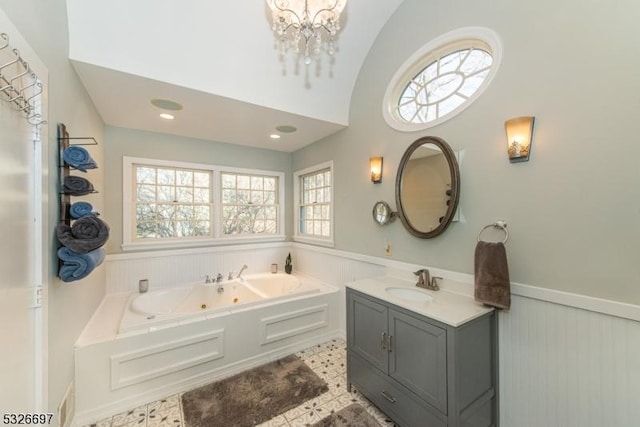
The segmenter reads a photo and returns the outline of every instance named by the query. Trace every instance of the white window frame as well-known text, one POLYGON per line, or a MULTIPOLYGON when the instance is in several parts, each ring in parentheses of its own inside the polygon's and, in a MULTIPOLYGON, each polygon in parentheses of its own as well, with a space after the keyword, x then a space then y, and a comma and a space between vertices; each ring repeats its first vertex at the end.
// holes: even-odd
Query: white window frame
POLYGON ((264 170, 230 167, 215 165, 123 156, 123 200, 122 204, 123 224, 122 228, 123 238, 121 247, 123 251, 170 248, 181 248, 224 245, 261 242, 273 242, 285 240, 285 176, 283 172, 264 170), (133 209, 136 203, 133 199, 135 195, 133 169, 135 164, 147 165, 154 167, 169 167, 210 171, 212 175, 213 208, 212 210, 211 237, 184 237, 161 239, 135 239, 135 215, 133 209), (273 176, 278 178, 277 198, 278 222, 278 233, 265 235, 222 235, 221 173, 224 172, 252 175, 273 176))
POLYGON ((214 180, 216 183, 214 189, 214 218, 216 219, 215 230, 217 238, 220 242, 237 243, 244 242, 267 241, 283 241, 286 237, 284 228, 285 224, 284 220, 285 214, 285 192, 284 188, 285 174, 281 172, 242 168, 224 167, 218 166, 214 173, 214 180), (231 173, 252 175, 273 176, 278 177, 278 187, 276 192, 278 201, 277 205, 278 211, 278 233, 265 235, 222 235, 222 211, 223 209, 221 197, 221 173, 231 173))
POLYGON ((335 174, 333 161, 328 161, 323 163, 316 165, 294 172, 293 186, 294 200, 294 233, 293 240, 298 242, 330 247, 336 246, 334 240, 335 220, 334 196, 335 190, 335 174), (331 172, 330 203, 330 237, 309 236, 301 233, 300 228, 301 185, 301 178, 306 175, 319 172, 327 168, 331 172))
POLYGON ((502 43, 498 34, 489 28, 479 27, 464 27, 446 33, 427 43, 411 55, 400 67, 392 78, 386 90, 383 100, 383 116, 387 124, 394 129, 405 132, 421 131, 438 125, 456 116, 473 104, 478 97, 486 90, 497 73, 502 61, 502 43), (486 50, 492 55, 492 64, 487 77, 477 90, 464 102, 451 111, 434 120, 423 123, 408 123, 399 117, 396 110, 399 97, 408 83, 420 72, 429 65, 435 54, 438 58, 454 51, 447 51, 459 43, 464 43, 468 41, 475 41, 486 46, 486 50))

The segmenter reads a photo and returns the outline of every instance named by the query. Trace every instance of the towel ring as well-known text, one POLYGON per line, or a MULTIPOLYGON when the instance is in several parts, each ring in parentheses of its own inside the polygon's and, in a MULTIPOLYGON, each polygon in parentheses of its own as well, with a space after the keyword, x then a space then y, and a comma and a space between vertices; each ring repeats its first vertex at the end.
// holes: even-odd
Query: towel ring
POLYGON ((509 234, 507 228, 507 223, 503 221, 496 221, 495 223, 487 225, 482 228, 478 234, 477 239, 478 242, 482 241, 481 240, 481 236, 482 232, 488 228, 492 227, 497 228, 501 230, 505 233, 505 239, 501 242, 505 245, 509 238, 509 234))

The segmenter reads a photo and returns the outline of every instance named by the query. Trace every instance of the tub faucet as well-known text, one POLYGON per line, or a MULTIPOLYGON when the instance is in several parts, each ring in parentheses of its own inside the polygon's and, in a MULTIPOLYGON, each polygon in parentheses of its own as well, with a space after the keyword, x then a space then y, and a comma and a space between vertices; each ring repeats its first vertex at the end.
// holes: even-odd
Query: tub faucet
POLYGON ((237 278, 241 278, 241 274, 242 274, 244 270, 248 268, 249 267, 245 264, 240 270, 236 277, 237 278))

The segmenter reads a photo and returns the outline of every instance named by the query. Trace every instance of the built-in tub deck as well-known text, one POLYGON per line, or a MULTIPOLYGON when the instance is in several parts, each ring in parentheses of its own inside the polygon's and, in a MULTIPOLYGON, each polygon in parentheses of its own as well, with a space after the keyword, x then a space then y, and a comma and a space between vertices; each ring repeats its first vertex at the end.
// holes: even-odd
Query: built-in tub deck
POLYGON ((108 294, 76 343, 75 352, 75 371, 76 421, 83 425, 128 408, 133 404, 140 404, 189 389, 295 352, 333 338, 344 338, 343 292, 339 288, 300 274, 290 275, 265 273, 246 276, 245 280, 231 280, 223 283, 224 291, 219 293, 217 284, 193 283, 169 288, 153 289, 147 293, 108 294))
POLYGON ((334 290, 319 282, 299 275, 263 273, 230 280, 224 280, 219 283, 207 283, 199 282, 151 291, 143 294, 133 294, 129 296, 118 330, 119 335, 134 331, 152 331, 160 327, 176 326, 182 323, 202 320, 267 304, 273 304, 283 301, 334 290))

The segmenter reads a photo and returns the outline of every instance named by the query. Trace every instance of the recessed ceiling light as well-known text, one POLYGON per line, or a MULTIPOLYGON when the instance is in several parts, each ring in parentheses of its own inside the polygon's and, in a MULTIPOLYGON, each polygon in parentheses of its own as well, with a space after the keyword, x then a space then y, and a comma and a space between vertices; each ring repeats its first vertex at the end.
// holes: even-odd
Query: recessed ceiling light
POLYGON ((175 117, 173 115, 166 113, 162 113, 161 112, 160 117, 167 120, 173 120, 175 117))
POLYGON ((272 139, 280 139, 281 136, 277 134, 271 134, 270 137, 272 139))
POLYGON ((297 131, 297 129, 295 126, 287 125, 280 125, 276 127, 276 130, 283 133, 292 133, 297 131))
POLYGON ((158 108, 165 110, 175 111, 179 111, 183 109, 182 105, 174 101, 165 99, 151 99, 150 102, 153 105, 158 108))

